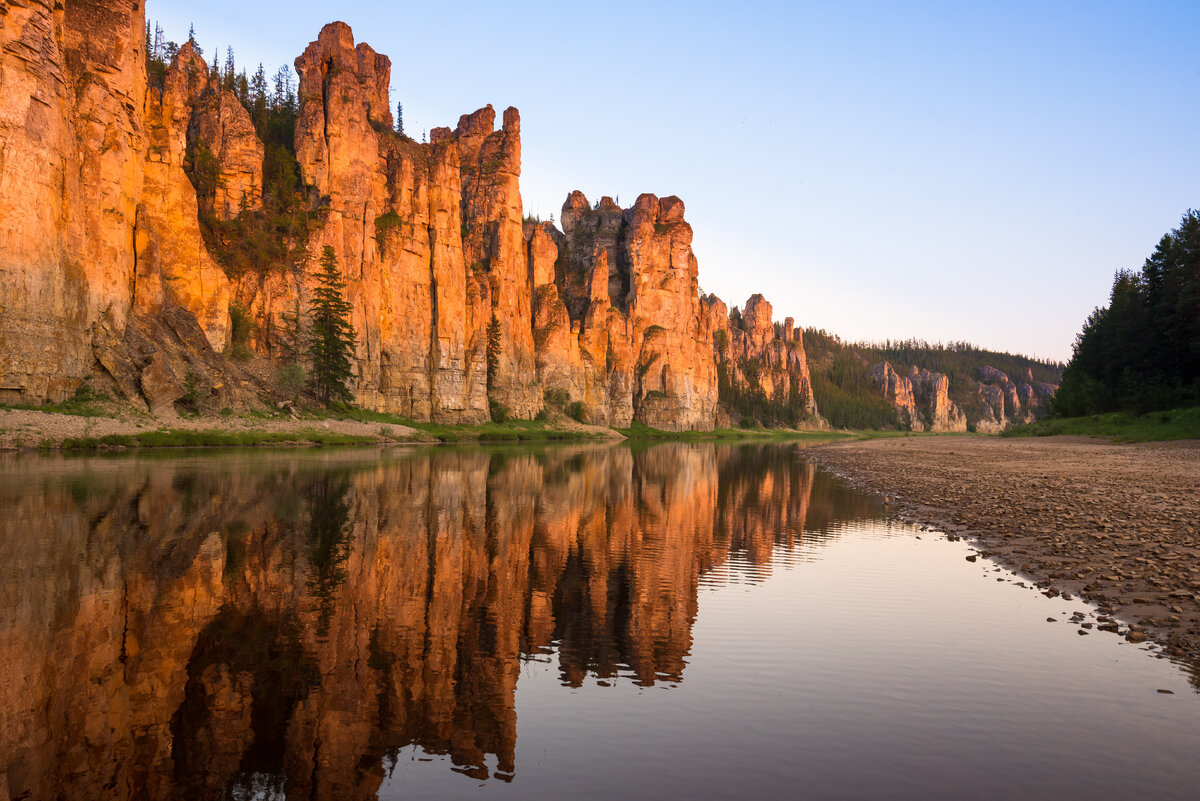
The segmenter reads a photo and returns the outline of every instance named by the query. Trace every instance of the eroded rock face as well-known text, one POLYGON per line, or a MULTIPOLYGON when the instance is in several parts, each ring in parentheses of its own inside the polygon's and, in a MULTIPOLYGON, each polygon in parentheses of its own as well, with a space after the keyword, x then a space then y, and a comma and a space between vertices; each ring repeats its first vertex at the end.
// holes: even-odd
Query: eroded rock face
POLYGON ((237 98, 210 82, 207 66, 192 44, 181 47, 161 89, 146 87, 143 5, 135 2, 32 2, 6 5, 0 37, 0 131, 0 288, 8 299, 0 316, 0 394, 63 398, 93 368, 120 394, 161 406, 169 382, 139 380, 146 369, 153 380, 165 363, 178 382, 196 367, 205 397, 237 398, 229 367, 218 369, 211 360, 229 344, 232 297, 248 310, 256 326, 250 345, 270 356, 278 352, 277 333, 307 310, 316 261, 331 247, 345 278, 357 340, 353 389, 360 405, 453 424, 480 422, 499 409, 525 419, 538 414, 547 389, 582 403, 589 422, 625 426, 635 419, 664 429, 711 429, 717 417, 717 360, 713 349, 718 330, 733 342, 729 359, 762 360, 768 369, 757 374, 767 392, 801 392, 815 417, 802 344, 789 323, 781 336, 774 330, 768 304, 747 332, 732 332, 715 299, 700 299, 691 231, 679 198, 642 195, 629 210, 604 197, 594 207, 578 191, 567 198, 561 226, 522 224, 520 114, 509 107, 498 124, 491 105, 462 117, 455 129, 435 128, 424 145, 391 132, 390 60, 354 38, 345 23, 330 23, 295 62, 300 81, 296 155, 320 222, 307 241, 308 267, 286 274, 242 275, 233 286, 203 244, 197 196, 184 168, 190 148, 206 147, 217 158, 219 185, 204 211, 224 220, 261 204, 263 147, 237 98), (178 311, 194 316, 207 344, 188 355, 190 334, 154 344, 153 332, 182 330, 178 311))
POLYGON ((224 274, 209 257, 200 238, 195 193, 181 168, 192 104, 207 75, 203 62, 185 45, 162 92, 146 90, 143 3, 131 1, 103 3, 73 0, 62 5, 38 2, 5 5, 0 36, 0 93, 13 113, 0 117, 5 143, 0 162, 0 286, 6 299, 0 313, 0 384, 31 399, 64 397, 95 368, 120 393, 136 401, 142 394, 136 376, 149 366, 157 342, 134 365, 113 356, 135 317, 158 314, 169 308, 182 308, 199 319, 208 345, 222 350, 228 334, 228 288, 224 274), (106 364, 120 364, 121 376, 110 373, 106 364))
POLYGON ((1032 422, 1037 418, 1038 411, 1057 389, 1057 385, 1034 381, 1031 369, 1027 368, 1021 382, 1015 382, 1005 373, 993 367, 986 366, 980 369, 977 394, 982 415, 976 429, 988 433, 996 433, 1014 425, 1032 422))
POLYGON ((310 257, 316 259, 325 245, 332 246, 347 280, 358 339, 357 396, 363 404, 420 418, 459 423, 487 420, 490 400, 520 417, 533 417, 542 406, 533 347, 531 290, 518 184, 520 171, 520 120, 515 109, 506 110, 501 130, 494 130, 495 115, 490 106, 462 118, 457 129, 435 128, 425 146, 392 133, 387 92, 391 63, 364 43, 355 45, 349 26, 333 22, 296 62, 302 102, 295 143, 303 177, 328 201, 321 229, 309 242, 310 257))
POLYGON ((949 398, 949 378, 943 374, 917 368, 914 364, 909 376, 913 389, 914 396, 923 411, 928 424, 929 430, 939 432, 965 432, 967 428, 966 414, 949 398))
POLYGON ((242 211, 260 208, 262 203, 262 178, 264 147, 245 108, 231 91, 212 93, 196 110, 189 126, 189 139, 201 141, 216 158, 219 165, 219 180, 211 206, 212 213, 220 219, 232 219, 242 211))
MULTIPOLYGON (((184 308, 196 317, 214 349, 221 352, 228 343, 230 288, 226 274, 212 258, 201 237, 196 192, 184 170, 189 129, 207 95, 208 67, 189 42, 181 47, 167 74, 164 89, 147 91, 144 115, 146 132, 145 183, 137 219, 137 272, 135 284, 135 303, 141 311, 153 314, 169 304, 184 308)), ((259 143, 258 180, 261 194, 261 147, 259 143)))
POLYGON ((691 249, 692 229, 684 219, 684 204, 677 198, 644 194, 626 211, 606 196, 593 207, 578 190, 568 197, 562 209, 562 234, 547 225, 527 227, 528 271, 535 281, 534 337, 538 344, 540 377, 548 389, 564 389, 585 406, 588 422, 627 427, 633 419, 667 430, 712 429, 716 413, 716 369, 712 351, 712 318, 704 313, 698 292, 697 263, 691 249), (542 346, 559 348, 556 355, 541 357, 542 346), (550 265, 553 255, 553 284, 550 265))
POLYGON ((131 308, 130 286, 134 271, 133 226, 141 190, 143 133, 140 112, 145 85, 144 12, 139 0, 53 2, 5 3, 0 13, 0 243, 0 381, 6 393, 30 399, 64 398, 92 368, 90 327, 104 315, 122 328, 131 308))
POLYGON ((802 427, 824 428, 828 423, 819 415, 814 396, 801 332, 790 317, 779 323, 774 322, 772 305, 760 294, 754 294, 747 300, 739 320, 730 321, 724 303, 714 296, 705 297, 704 303, 714 334, 715 358, 736 392, 757 396, 760 403, 769 403, 780 409, 795 409, 799 419, 778 421, 802 427))
POLYGON ((882 398, 894 407, 896 411, 898 424, 914 431, 925 431, 925 426, 918 409, 911 379, 896 372, 887 361, 874 365, 871 369, 871 377, 882 398))
POLYGON ((882 397, 895 408, 898 424, 913 431, 962 432, 967 430, 966 414, 949 398, 950 379, 943 374, 912 366, 907 376, 899 375, 888 362, 883 362, 872 367, 871 376, 882 397))

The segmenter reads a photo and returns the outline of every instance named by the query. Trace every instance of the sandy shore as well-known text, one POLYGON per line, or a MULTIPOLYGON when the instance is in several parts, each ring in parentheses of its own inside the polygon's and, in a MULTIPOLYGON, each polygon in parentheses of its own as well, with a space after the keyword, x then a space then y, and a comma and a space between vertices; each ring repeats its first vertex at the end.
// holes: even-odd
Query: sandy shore
POLYGON ((1157 640, 1170 655, 1200 661, 1200 441, 1126 445, 1085 438, 1006 439, 980 436, 940 437, 897 438, 823 445, 804 450, 807 457, 863 489, 887 496, 889 507, 902 517, 976 540, 983 552, 1032 579, 1049 594, 1077 595, 1098 605, 1101 629, 1116 630, 1136 642, 1144 636, 1157 640), (1133 628, 1118 627, 1107 615, 1133 628))

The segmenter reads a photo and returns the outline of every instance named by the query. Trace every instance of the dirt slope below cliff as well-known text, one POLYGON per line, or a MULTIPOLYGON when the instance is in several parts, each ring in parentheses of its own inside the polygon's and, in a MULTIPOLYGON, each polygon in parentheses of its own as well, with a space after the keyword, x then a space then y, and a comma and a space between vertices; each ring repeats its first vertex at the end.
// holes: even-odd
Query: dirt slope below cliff
POLYGON ((890 496, 889 506, 900 514, 977 540, 986 552, 1027 575, 1052 592, 1075 593, 1159 640, 1171 654, 1200 659, 1200 440, 1122 446, 1093 439, 1061 437, 1013 440, 984 437, 914 437, 826 445, 804 451, 807 457, 865 489, 890 496))

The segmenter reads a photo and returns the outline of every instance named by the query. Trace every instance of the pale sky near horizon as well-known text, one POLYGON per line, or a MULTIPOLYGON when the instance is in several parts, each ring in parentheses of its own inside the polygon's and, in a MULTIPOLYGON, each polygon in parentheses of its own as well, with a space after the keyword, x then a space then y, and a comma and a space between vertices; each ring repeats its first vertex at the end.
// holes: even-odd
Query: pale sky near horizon
POLYGON ((521 110, 525 212, 556 217, 569 191, 615 196, 626 208, 641 192, 681 196, 693 227, 702 288, 737 306, 756 291, 772 302, 777 320, 787 316, 850 340, 968 341, 984 347, 1065 361, 1087 313, 1106 302, 1115 270, 1137 268, 1188 208, 1200 207, 1200 2, 737 2, 478 3, 262 2, 147 0, 147 16, 181 43, 192 23, 206 56, 232 45, 239 68, 289 66, 326 23, 339 18, 393 62, 392 99, 404 103, 406 132, 415 137, 487 104, 521 110))

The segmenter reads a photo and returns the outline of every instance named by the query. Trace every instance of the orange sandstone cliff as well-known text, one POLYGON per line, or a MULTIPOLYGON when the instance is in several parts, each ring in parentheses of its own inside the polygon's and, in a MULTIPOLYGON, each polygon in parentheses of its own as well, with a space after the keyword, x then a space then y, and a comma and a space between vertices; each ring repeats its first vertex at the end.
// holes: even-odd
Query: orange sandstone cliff
POLYGON ((359 405, 418 419, 471 424, 501 415, 532 419, 552 397, 590 423, 627 427, 635 420, 663 429, 707 429, 729 420, 730 399, 742 391, 800 409, 796 424, 819 425, 802 344, 789 320, 779 332, 762 297, 747 307, 747 328, 732 326, 719 299, 700 296, 691 228, 679 198, 642 195, 628 210, 572 192, 562 209, 561 227, 525 221, 520 191, 522 120, 514 107, 497 116, 490 105, 460 118, 456 128, 434 128, 426 144, 395 133, 388 95, 392 64, 339 22, 328 25, 294 62, 300 85, 294 149, 303 194, 315 224, 281 243, 296 258, 234 271, 222 263, 202 232, 201 218, 230 221, 263 205, 263 144, 237 96, 222 87, 191 43, 179 48, 160 87, 148 84, 143 3, 30 0, 0 11, 0 400, 62 400, 90 376, 115 393, 165 414, 186 394, 200 408, 271 400, 268 381, 222 354, 234 352, 235 320, 249 329, 244 345, 265 359, 284 359, 276 332, 303 329, 315 262, 331 247, 346 281, 356 339, 352 390, 359 405), (212 184, 198 192, 188 171, 189 155, 199 151, 214 160, 212 184))

